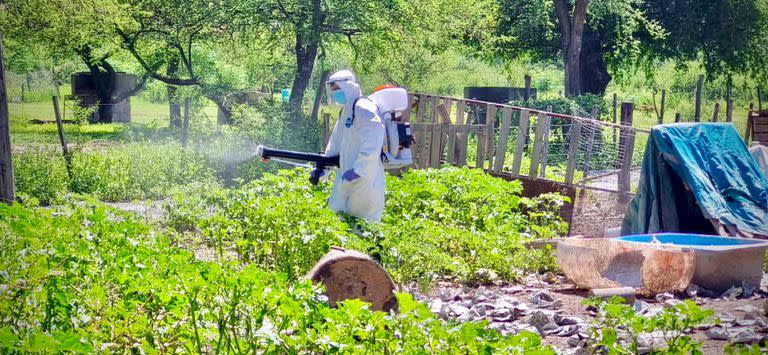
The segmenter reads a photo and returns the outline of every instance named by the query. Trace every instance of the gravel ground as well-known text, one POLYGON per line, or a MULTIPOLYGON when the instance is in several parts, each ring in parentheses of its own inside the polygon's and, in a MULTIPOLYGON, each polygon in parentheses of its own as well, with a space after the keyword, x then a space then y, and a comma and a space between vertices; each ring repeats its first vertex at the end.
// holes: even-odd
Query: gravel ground
MULTIPOLYGON (((412 293, 419 299, 429 304, 431 310, 442 318, 463 321, 489 320, 491 327, 511 335, 525 329, 542 334, 545 343, 556 347, 559 353, 570 354, 583 354, 590 324, 594 319, 594 313, 581 303, 587 296, 587 291, 577 289, 562 277, 551 275, 530 275, 524 284, 516 285, 500 284, 473 288, 459 286, 449 283, 438 283, 426 295, 407 287, 403 290, 412 293)), ((641 307, 641 314, 651 314, 688 297, 704 308, 714 310, 722 325, 706 325, 692 330, 691 334, 695 340, 703 342, 702 349, 705 354, 721 354, 728 343, 735 341, 753 343, 768 340, 768 303, 765 292, 759 291, 750 297, 737 299, 692 297, 685 294, 675 295, 666 294, 655 298, 639 298, 636 307, 641 307)), ((649 343, 645 350, 657 349, 664 344, 662 337, 648 337, 649 343)))

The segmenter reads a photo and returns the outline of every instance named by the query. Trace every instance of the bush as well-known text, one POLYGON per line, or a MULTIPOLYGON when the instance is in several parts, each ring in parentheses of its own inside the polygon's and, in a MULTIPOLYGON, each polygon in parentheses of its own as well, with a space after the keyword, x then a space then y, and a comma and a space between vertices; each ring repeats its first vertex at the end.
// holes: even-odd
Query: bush
POLYGON ((68 192, 68 179, 65 162, 60 152, 54 150, 42 148, 31 148, 28 150, 13 154, 13 162, 15 188, 19 196, 23 198, 26 196, 36 198, 41 204, 52 204, 61 202, 63 198, 68 192))
POLYGON ((68 176, 62 154, 54 150, 34 149, 14 154, 15 181, 20 195, 37 198, 42 204, 50 204, 61 203, 64 196, 69 192, 92 195, 100 199, 110 201, 120 201, 134 199, 155 199, 167 196, 169 190, 174 186, 195 182, 210 184, 216 183, 217 165, 205 157, 172 144, 129 144, 92 150, 71 150, 72 164, 72 178, 68 176))
POLYGON ((256 263, 262 268, 302 276, 334 244, 369 253, 380 261, 398 282, 418 281, 427 286, 432 281, 443 279, 472 283, 496 280, 514 280, 521 272, 555 268, 549 251, 529 251, 522 246, 525 241, 556 236, 565 231, 566 224, 559 218, 557 212, 564 199, 553 194, 531 199, 519 197, 522 190, 520 182, 509 182, 492 177, 479 170, 447 168, 439 170, 419 170, 406 173, 401 180, 391 177, 388 181, 386 210, 381 224, 370 224, 354 218, 341 219, 326 207, 330 184, 311 187, 305 170, 283 171, 277 174, 266 174, 262 179, 230 191, 183 191, 174 197, 168 207, 169 225, 184 229, 196 228, 220 251, 231 246, 237 250, 241 259, 256 263))

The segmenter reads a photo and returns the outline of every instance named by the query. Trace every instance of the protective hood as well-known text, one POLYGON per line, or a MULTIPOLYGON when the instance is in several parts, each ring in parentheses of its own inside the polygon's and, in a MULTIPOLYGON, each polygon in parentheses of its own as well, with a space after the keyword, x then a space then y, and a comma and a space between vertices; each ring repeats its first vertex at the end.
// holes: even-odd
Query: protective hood
POLYGON ((331 84, 336 83, 344 93, 346 98, 344 106, 343 117, 351 116, 352 108, 351 110, 353 104, 356 99, 362 96, 361 90, 354 72, 347 70, 341 70, 331 75, 326 82, 326 91, 328 94, 328 102, 333 103, 334 102, 331 96, 332 91, 330 88, 331 84))

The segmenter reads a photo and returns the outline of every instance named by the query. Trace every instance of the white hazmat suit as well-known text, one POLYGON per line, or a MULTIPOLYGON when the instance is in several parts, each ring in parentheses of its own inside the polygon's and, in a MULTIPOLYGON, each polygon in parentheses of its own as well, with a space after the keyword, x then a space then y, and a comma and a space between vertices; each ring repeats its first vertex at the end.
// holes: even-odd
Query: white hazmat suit
POLYGON ((340 155, 340 165, 329 200, 329 208, 336 212, 342 212, 371 221, 380 221, 384 206, 385 182, 384 166, 381 160, 382 147, 385 135, 385 129, 378 114, 376 105, 368 99, 362 97, 361 90, 353 73, 346 69, 329 76, 328 85, 334 83, 343 91, 345 99, 341 113, 334 127, 325 151, 328 156, 340 155), (345 172, 352 170, 359 177, 350 181, 342 178, 345 172))

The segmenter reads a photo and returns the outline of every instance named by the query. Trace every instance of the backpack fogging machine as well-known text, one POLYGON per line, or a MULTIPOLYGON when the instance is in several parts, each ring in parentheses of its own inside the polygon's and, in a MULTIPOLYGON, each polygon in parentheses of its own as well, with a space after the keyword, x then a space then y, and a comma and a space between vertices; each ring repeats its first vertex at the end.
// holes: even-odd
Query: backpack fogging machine
MULTIPOLYGON (((412 133, 409 122, 402 122, 402 112, 407 109, 409 103, 407 91, 402 88, 390 86, 379 86, 375 92, 366 98, 376 104, 379 116, 385 129, 385 137, 382 145, 381 160, 386 170, 403 168, 413 165, 413 160, 410 145, 413 141, 412 133)), ((270 148, 259 145, 256 152, 258 157, 282 162, 301 167, 312 169, 309 180, 313 185, 317 185, 327 169, 339 167, 339 156, 327 156, 323 154, 300 152, 270 148), (307 162, 313 165, 306 165, 298 162, 307 162)))

